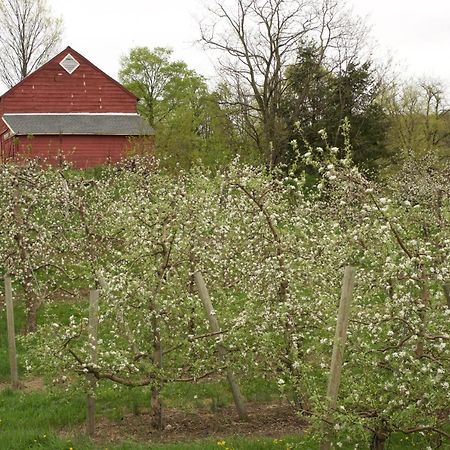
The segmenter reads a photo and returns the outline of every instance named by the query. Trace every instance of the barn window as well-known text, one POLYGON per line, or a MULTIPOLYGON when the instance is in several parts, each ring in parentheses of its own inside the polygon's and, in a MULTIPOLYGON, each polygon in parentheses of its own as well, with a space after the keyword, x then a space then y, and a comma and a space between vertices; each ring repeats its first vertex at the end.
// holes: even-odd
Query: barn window
POLYGON ((79 66, 80 65, 71 54, 67 54, 64 59, 60 62, 60 65, 70 74, 72 74, 79 66))

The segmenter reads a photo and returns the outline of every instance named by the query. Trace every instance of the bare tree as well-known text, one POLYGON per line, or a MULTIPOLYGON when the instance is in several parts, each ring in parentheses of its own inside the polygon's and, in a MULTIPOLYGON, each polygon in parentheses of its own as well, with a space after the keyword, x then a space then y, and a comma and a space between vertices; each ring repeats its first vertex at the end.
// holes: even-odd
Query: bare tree
POLYGON ((450 103, 445 94, 445 88, 439 80, 414 80, 401 85, 394 84, 386 93, 384 103, 390 119, 390 127, 388 139, 389 145, 396 150, 412 151, 416 155, 425 154, 433 150, 437 151, 443 158, 448 158, 450 143, 449 125, 450 121, 450 103))
POLYGON ((246 133, 254 139, 267 164, 271 166, 280 162, 287 135, 287 131, 280 114, 281 100, 286 88, 285 70, 289 64, 295 63, 299 50, 303 46, 315 45, 323 59, 328 58, 330 64, 336 66, 350 60, 355 54, 364 34, 364 30, 353 22, 338 0, 234 0, 232 6, 223 1, 216 1, 214 6, 209 10, 212 21, 200 25, 202 42, 209 48, 220 52, 219 69, 226 80, 234 89, 234 102, 240 107, 245 126, 246 133))
POLYGON ((45 0, 0 0, 0 79, 10 88, 49 59, 52 53, 60 43, 62 31, 62 19, 53 18, 45 0))

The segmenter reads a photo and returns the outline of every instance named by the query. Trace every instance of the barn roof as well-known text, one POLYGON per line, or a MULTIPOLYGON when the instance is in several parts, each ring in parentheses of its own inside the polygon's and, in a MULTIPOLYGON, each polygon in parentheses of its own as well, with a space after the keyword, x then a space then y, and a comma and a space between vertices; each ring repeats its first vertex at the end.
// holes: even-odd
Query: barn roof
POLYGON ((18 136, 31 135, 109 135, 136 136, 145 136, 154 135, 154 131, 143 118, 137 114, 125 113, 71 113, 61 114, 55 113, 33 114, 18 113, 14 114, 4 114, 3 119, 13 134, 18 136))

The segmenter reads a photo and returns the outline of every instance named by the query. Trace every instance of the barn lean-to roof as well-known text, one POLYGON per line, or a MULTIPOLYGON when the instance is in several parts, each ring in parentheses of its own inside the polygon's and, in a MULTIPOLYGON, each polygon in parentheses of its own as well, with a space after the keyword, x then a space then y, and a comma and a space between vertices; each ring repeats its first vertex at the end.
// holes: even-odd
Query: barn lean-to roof
POLYGON ((2 118, 13 135, 19 136, 36 135, 95 135, 128 136, 145 136, 154 135, 154 131, 143 118, 137 114, 129 113, 67 113, 63 114, 53 113, 30 114, 22 113, 6 114, 2 118))

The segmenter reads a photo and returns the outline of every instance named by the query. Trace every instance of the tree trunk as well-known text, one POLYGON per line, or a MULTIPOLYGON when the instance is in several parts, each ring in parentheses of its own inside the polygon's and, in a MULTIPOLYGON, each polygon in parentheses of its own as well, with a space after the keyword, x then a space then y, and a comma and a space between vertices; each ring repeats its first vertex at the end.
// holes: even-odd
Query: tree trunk
POLYGON ((422 290, 421 295, 422 307, 419 312, 419 317, 421 321, 418 336, 418 340, 415 351, 416 356, 419 358, 423 356, 425 347, 425 340, 426 328, 427 314, 430 302, 430 292, 426 281, 422 281, 422 290))
POLYGON ((34 297, 34 293, 27 292, 27 297, 26 301, 27 307, 27 312, 25 329, 25 333, 31 333, 37 331, 37 320, 38 304, 34 297))
POLYGON ((151 424, 153 428, 159 431, 162 431, 164 427, 163 416, 163 408, 160 396, 160 387, 153 387, 151 393, 151 424))
POLYGON ((13 215, 17 231, 14 237, 17 244, 19 256, 21 264, 22 278, 22 282, 26 299, 26 308, 27 314, 26 318, 25 333, 28 333, 36 331, 37 325, 37 312, 39 305, 33 288, 34 280, 33 272, 31 266, 30 256, 26 244, 27 241, 23 233, 25 227, 25 223, 20 203, 20 192, 18 187, 16 186, 13 193, 13 215))
POLYGON ((444 296, 445 296, 447 304, 447 307, 450 308, 450 283, 447 283, 443 285, 444 296))
MULTIPOLYGON (((163 407, 160 395, 161 388, 159 384, 152 387, 151 394, 151 426, 160 431, 164 429, 163 412, 163 407)), ((160 331, 158 327, 158 321, 155 317, 152 319, 153 335, 153 363, 156 369, 158 370, 162 368, 162 353, 161 338, 160 331)))
POLYGON ((373 437, 370 448, 372 450, 384 450, 386 445, 386 443, 388 436, 387 432, 384 430, 376 430, 373 435, 373 437))

